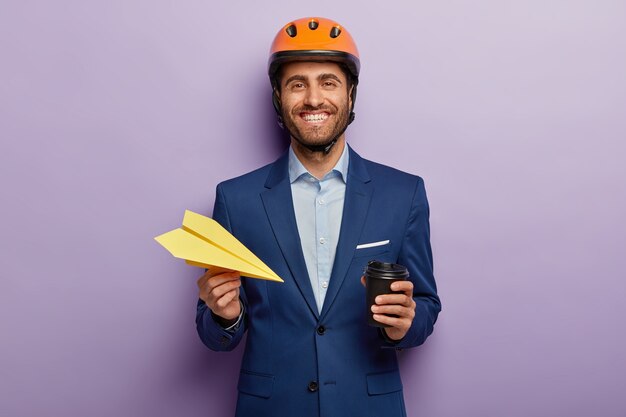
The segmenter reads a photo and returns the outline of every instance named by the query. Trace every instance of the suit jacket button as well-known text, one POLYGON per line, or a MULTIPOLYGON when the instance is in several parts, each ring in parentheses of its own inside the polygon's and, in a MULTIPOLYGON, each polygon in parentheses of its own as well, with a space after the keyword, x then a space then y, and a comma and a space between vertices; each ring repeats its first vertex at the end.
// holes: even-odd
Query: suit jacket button
POLYGON ((317 329, 317 333, 320 335, 324 335, 325 333, 325 327, 323 326, 319 326, 317 329))
POLYGON ((311 392, 316 392, 318 389, 318 383, 315 381, 310 381, 308 385, 308 390, 311 392))

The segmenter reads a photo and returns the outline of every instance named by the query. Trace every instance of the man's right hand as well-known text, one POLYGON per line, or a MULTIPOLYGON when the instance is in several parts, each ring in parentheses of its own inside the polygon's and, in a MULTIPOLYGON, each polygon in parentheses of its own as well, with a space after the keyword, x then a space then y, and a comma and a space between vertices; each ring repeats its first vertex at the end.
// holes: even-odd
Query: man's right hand
POLYGON ((232 321, 236 321, 241 312, 241 305, 239 299, 239 288, 241 285, 240 273, 236 271, 212 271, 209 268, 203 276, 198 279, 197 283, 199 290, 199 298, 203 300, 215 315, 221 318, 226 322, 232 321))

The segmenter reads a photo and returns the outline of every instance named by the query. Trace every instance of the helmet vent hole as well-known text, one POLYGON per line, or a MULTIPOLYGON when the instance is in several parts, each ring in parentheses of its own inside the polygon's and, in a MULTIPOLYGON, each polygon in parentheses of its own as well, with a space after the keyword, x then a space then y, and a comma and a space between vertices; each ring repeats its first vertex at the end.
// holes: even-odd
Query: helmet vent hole
POLYGON ((332 38, 336 38, 341 34, 341 30, 338 26, 335 26, 331 29, 330 33, 330 37, 332 38))
POLYGON ((293 24, 291 24, 285 29, 287 34, 291 37, 293 38, 294 37, 297 35, 297 30, 295 25, 293 24))
POLYGON ((309 29, 314 30, 318 29, 319 23, 317 20, 313 19, 311 19, 308 24, 309 29))

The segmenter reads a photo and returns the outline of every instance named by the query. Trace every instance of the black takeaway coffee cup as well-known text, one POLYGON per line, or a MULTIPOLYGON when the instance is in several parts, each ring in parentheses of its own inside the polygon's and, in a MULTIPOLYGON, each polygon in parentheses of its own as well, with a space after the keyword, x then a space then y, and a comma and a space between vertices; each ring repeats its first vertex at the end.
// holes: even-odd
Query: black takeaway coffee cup
POLYGON ((366 286, 367 312, 367 322, 370 326, 381 327, 389 327, 391 326, 375 321, 373 318, 371 307, 375 304, 375 300, 378 295, 387 294, 401 294, 401 291, 391 291, 390 287, 393 282, 405 280, 409 277, 408 269, 402 265, 382 262, 373 260, 368 262, 367 266, 364 271, 366 286))

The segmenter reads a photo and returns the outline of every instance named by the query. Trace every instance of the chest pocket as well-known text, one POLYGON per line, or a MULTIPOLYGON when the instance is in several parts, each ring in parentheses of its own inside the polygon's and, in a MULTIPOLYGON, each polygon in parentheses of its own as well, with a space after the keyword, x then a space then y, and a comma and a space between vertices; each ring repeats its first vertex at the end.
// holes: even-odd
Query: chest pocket
POLYGON ((354 254, 354 258, 369 257, 374 257, 377 255, 383 254, 388 252, 391 250, 392 242, 388 241, 387 243, 382 243, 378 245, 359 248, 360 245, 356 247, 354 254))

